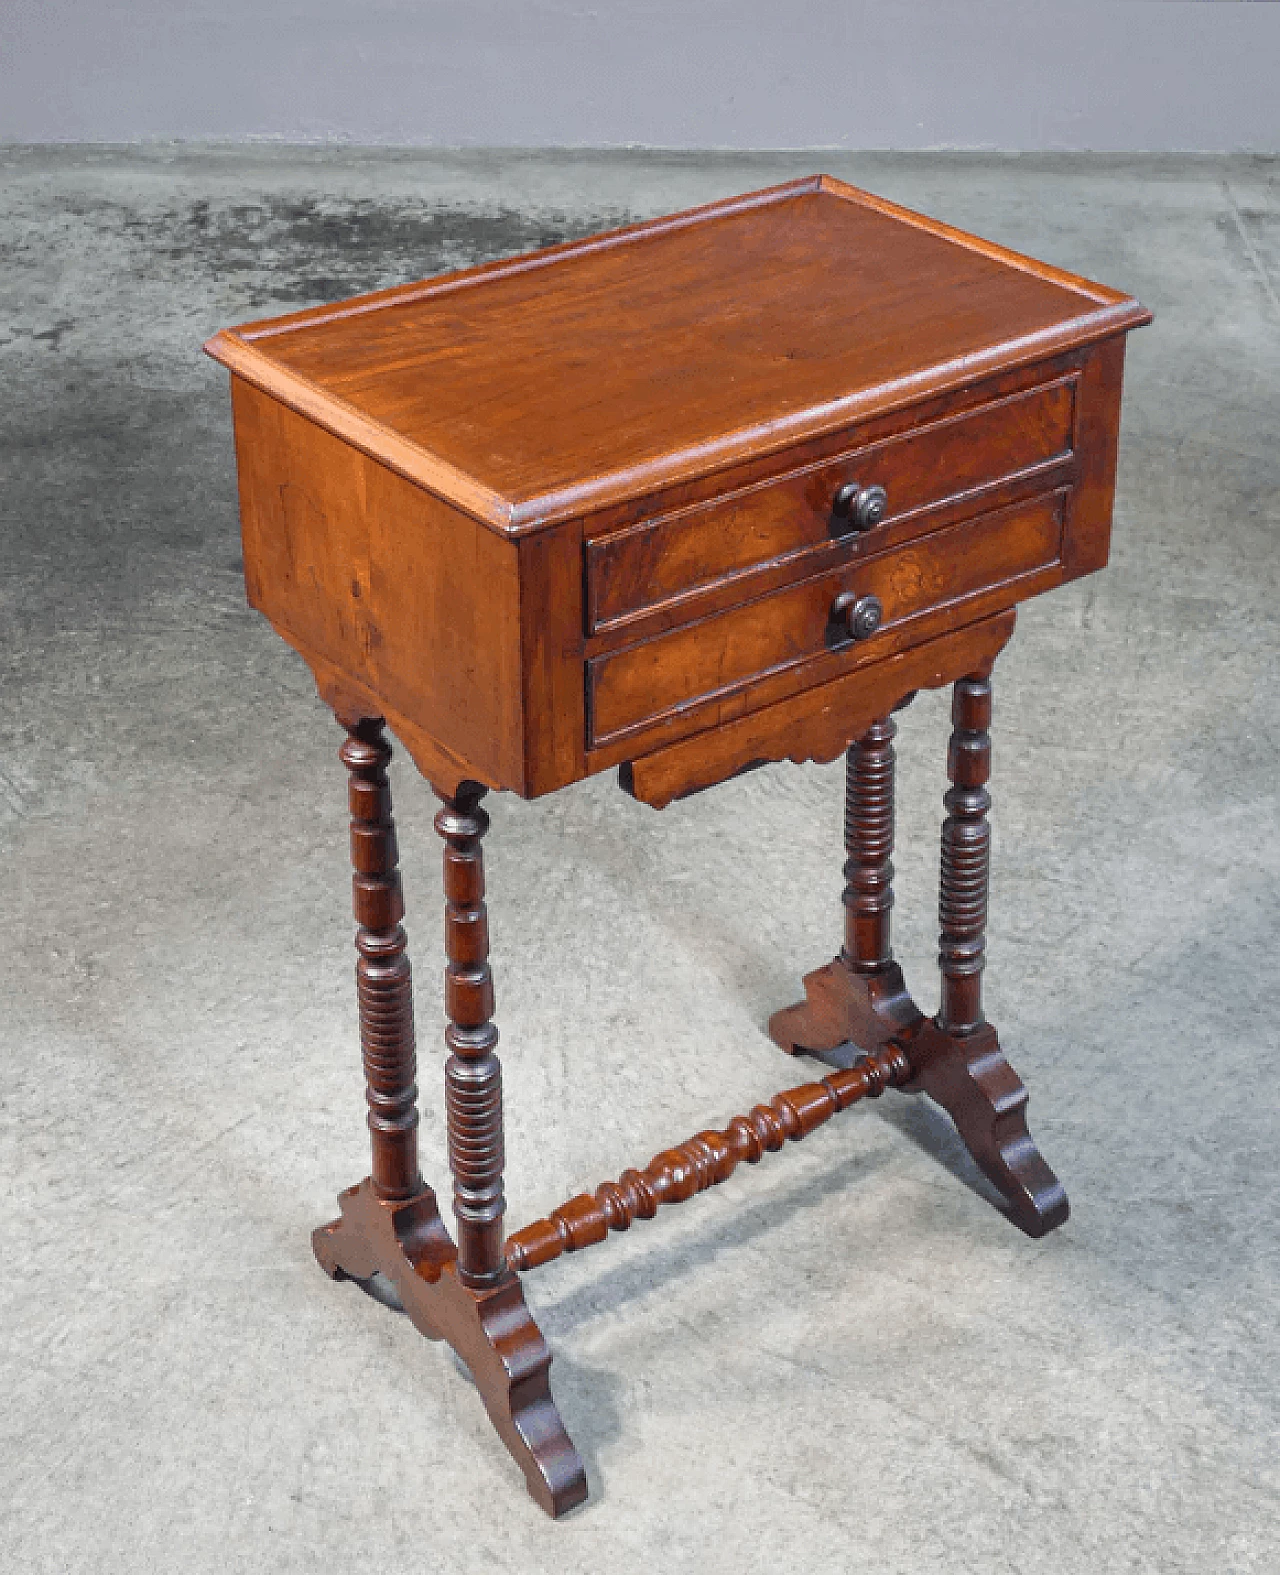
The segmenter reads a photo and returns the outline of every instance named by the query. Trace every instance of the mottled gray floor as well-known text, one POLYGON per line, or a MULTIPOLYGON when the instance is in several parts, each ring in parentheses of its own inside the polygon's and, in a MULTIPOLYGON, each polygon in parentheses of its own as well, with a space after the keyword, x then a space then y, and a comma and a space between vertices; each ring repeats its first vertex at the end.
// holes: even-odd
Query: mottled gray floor
MULTIPOLYGON (((264 148, 256 151, 0 151, 0 603, 2 1178, 0 1218, 0 1564, 22 1571, 749 1571, 1270 1573, 1277 1567, 1276 1141, 1280 428, 1280 164, 1263 160, 373 154, 264 148), (364 1168, 339 740, 299 661, 243 606, 225 376, 198 353, 213 328, 762 184, 816 166, 1141 295, 1159 321, 1133 339, 1112 568, 1028 607, 998 673, 989 1009, 1032 1092, 1033 1125, 1075 1202, 1069 1226, 1039 1245, 1021 1238, 981 1199, 944 1120, 902 1097, 859 1112, 693 1204, 533 1279, 563 1413, 588 1462, 592 1503, 557 1527, 535 1510, 448 1353, 312 1263, 307 1234, 364 1168)), ((762 1024, 837 943, 841 772, 833 768, 769 768, 656 816, 601 778, 541 803, 493 803, 491 906, 509 1105, 509 1196, 518 1222, 792 1080, 762 1024)), ((933 1001, 933 907, 946 700, 926 695, 902 720, 898 938, 921 997, 933 1001)), ((443 1173, 437 1094, 439 886, 429 794, 404 768, 396 776, 418 981, 426 1163, 443 1173)))

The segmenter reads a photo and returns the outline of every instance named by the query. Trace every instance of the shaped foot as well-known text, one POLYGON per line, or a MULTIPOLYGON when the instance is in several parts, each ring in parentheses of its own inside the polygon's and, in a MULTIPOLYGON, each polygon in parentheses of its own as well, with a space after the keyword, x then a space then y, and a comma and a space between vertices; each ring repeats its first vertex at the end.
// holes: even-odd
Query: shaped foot
POLYGON ((392 1283, 409 1318, 427 1338, 447 1341, 470 1371, 494 1426, 525 1475, 530 1495, 550 1516, 559 1516, 586 1499, 585 1470, 557 1411, 549 1386, 550 1352, 526 1305, 518 1277, 509 1271, 491 1287, 476 1291, 460 1284, 455 1271, 456 1249, 439 1216, 434 1194, 428 1187, 408 1202, 384 1202, 366 1180, 340 1196, 341 1218, 313 1232, 313 1246, 322 1268, 332 1277, 366 1279, 379 1271, 392 1283))
POLYGON ((900 967, 894 961, 883 964, 873 972, 855 973, 839 956, 829 964, 803 977, 806 1000, 772 1015, 768 1029, 775 1043, 789 1054, 822 1054, 848 1043, 868 1053, 879 1048, 891 1038, 909 1035, 923 1019, 907 991, 900 967))
POLYGON ((1008 1218, 1029 1236, 1039 1238, 1064 1223, 1070 1210, 1064 1189, 1039 1152, 1026 1126, 1027 1089, 1002 1054, 995 1030, 987 1023, 962 1036, 945 1033, 933 1020, 922 1023, 908 1046, 913 1076, 904 1086, 907 1092, 925 1092, 947 1111, 972 1157, 1006 1201, 1008 1218))
POLYGON ((337 1219, 315 1229, 311 1238, 313 1251, 320 1266, 328 1276, 336 1281, 351 1279, 362 1281, 371 1279, 378 1272, 378 1264, 371 1251, 360 1236, 347 1222, 341 1214, 337 1219))

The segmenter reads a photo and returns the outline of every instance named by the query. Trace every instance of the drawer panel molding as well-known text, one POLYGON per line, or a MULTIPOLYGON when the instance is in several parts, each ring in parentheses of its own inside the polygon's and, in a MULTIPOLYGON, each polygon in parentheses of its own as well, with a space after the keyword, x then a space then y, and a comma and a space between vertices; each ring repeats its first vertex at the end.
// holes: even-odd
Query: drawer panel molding
MULTIPOLYGON (((869 561, 828 572, 652 638, 590 660, 587 674, 589 746, 599 747, 683 711, 765 684, 761 704, 777 697, 778 680, 790 673, 797 687, 879 659, 922 635, 921 621, 1005 591, 1010 604, 1028 592, 1027 578, 1060 569, 1069 489, 1064 488, 932 534, 869 561), (840 608, 848 599, 875 598, 880 604, 879 626, 865 639, 852 639, 840 608)), ((981 615, 997 610, 984 604, 981 615)))
POLYGON ((804 556, 842 539, 869 547, 876 538, 910 539, 942 523, 940 512, 1020 479, 1033 480, 1073 455, 1078 374, 1074 373, 970 410, 751 485, 715 500, 673 511, 589 542, 586 549, 588 634, 607 630, 645 613, 793 558, 802 574, 804 556), (840 492, 855 483, 864 489, 882 488, 887 500, 876 522, 863 533, 835 507, 840 492))

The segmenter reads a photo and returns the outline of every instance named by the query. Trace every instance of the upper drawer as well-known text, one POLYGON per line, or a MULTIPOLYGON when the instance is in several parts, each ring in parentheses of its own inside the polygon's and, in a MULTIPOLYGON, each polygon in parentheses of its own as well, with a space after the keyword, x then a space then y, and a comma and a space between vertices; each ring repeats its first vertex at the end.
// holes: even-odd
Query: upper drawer
POLYGON ((592 632, 749 572, 809 551, 851 533, 850 523, 832 510, 836 493, 849 482, 885 488, 887 511, 869 535, 892 533, 893 540, 908 539, 929 529, 935 512, 968 496, 1024 476, 1036 476, 1072 454, 1077 374, 1060 379, 758 483, 714 500, 650 519, 587 544, 588 625, 592 632))

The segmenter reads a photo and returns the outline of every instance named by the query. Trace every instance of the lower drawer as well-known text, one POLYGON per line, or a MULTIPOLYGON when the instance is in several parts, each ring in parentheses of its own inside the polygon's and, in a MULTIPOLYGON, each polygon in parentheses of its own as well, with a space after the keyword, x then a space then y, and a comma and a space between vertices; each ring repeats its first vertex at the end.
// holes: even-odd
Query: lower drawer
POLYGON ((923 619, 1009 588, 1009 604, 1031 591, 1026 580, 1060 564, 1068 490, 1064 489, 966 522, 854 565, 834 570, 639 643, 594 658, 587 663, 588 745, 594 748, 683 711, 759 685, 761 704, 903 647, 924 634, 923 619), (854 641, 835 602, 852 598, 876 597, 882 606, 880 626, 869 637, 854 641))

